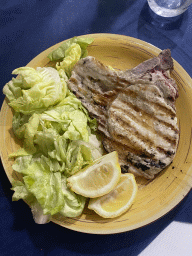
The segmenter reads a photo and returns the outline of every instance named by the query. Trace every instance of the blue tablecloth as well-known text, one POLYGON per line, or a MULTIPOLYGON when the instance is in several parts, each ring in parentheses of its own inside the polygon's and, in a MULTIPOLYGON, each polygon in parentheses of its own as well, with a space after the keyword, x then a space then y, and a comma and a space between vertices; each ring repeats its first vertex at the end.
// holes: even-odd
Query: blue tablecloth
MULTIPOLYGON (((192 5, 182 18, 172 27, 159 27, 153 22, 149 16, 149 12, 146 1, 140 0, 86 0, 82 1, 72 0, 1 0, 0 3, 0 86, 2 91, 4 84, 12 78, 11 71, 18 67, 24 66, 37 55, 49 47, 59 42, 74 36, 93 33, 109 33, 125 35, 141 39, 154 45, 162 49, 170 48, 172 52, 172 57, 179 62, 188 73, 192 77, 192 5)), ((136 230, 119 234, 111 235, 93 235, 80 233, 63 228, 53 223, 42 225, 35 224, 31 216, 30 208, 22 201, 12 202, 12 195, 11 186, 1 164, 0 180, 0 255, 69 255, 127 255, 131 256, 139 255, 168 225, 174 221, 185 223, 192 223, 192 192, 189 193, 179 205, 170 212, 160 219, 151 224, 136 230)), ((0 92, 1 105, 5 96, 0 92)), ((172 255, 170 250, 166 255, 172 255)))

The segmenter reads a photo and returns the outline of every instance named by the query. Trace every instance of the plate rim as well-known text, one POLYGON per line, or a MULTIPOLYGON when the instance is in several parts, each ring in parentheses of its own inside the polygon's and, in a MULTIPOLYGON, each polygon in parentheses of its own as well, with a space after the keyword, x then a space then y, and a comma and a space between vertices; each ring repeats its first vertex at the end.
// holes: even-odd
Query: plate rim
MULTIPOLYGON (((114 234, 126 232, 140 228, 148 225, 158 220, 163 217, 176 207, 176 206, 182 202, 184 198, 190 191, 192 186, 192 182, 191 181, 190 187, 185 191, 185 195, 182 195, 182 199, 178 200, 178 202, 173 201, 171 205, 168 210, 163 213, 165 214, 158 214, 157 218, 154 219, 151 217, 152 220, 149 222, 147 218, 145 221, 146 223, 141 222, 136 225, 136 224, 126 227, 118 229, 118 228, 107 230, 96 230, 86 229, 85 231, 80 228, 73 226, 72 227, 67 225, 61 225, 58 220, 53 217, 51 221, 59 225, 68 229, 84 233, 93 234, 114 234), (128 228, 131 227, 134 226, 134 228, 128 228)), ((107 33, 92 33, 94 34, 89 34, 77 36, 78 37, 85 37, 89 36, 94 38, 110 38, 114 40, 118 39, 123 41, 126 40, 130 42, 134 42, 135 43, 142 48, 147 52, 147 54, 150 52, 145 49, 150 49, 151 46, 152 55, 157 56, 162 50, 159 48, 150 43, 144 41, 140 39, 124 35, 115 34, 107 33)), ((40 56, 44 56, 49 54, 46 54, 50 52, 54 49, 55 49, 65 41, 69 40, 71 38, 69 38, 57 43, 46 49, 33 58, 26 66, 33 66, 33 64, 39 57, 40 56)), ((190 80, 191 78, 184 68, 173 58, 174 64, 178 70, 178 71, 182 71, 183 74, 190 80)), ((6 174, 11 184, 11 180, 6 171, 4 159, 2 157, 2 148, 0 145, 0 155, 3 167, 6 174)), ((8 105, 6 101, 6 99, 4 99, 1 107, 0 116, 0 123, 2 123, 3 122, 2 117, 2 111, 6 104, 8 105)), ((47 57, 46 61, 50 62, 48 58, 47 57)), ((188 86, 192 87, 191 86, 188 81, 188 86)), ((192 164, 191 163, 190 169, 192 168, 192 164)), ((63 217, 66 218, 68 217, 63 217)))

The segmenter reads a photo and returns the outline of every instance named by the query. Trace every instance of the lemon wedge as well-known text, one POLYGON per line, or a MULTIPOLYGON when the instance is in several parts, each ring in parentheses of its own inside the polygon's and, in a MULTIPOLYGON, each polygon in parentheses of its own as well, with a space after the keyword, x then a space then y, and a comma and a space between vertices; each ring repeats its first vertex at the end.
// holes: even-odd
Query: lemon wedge
POLYGON ((85 168, 83 170, 72 176, 67 179, 67 184, 71 189, 73 191, 76 193, 86 197, 93 198, 102 196, 108 193, 116 186, 120 179, 121 173, 121 169, 118 160, 118 154, 115 150, 114 152, 107 154, 96 160, 92 164, 85 168))
POLYGON ((133 174, 128 173, 126 174, 121 174, 121 176, 120 180, 115 188, 109 193, 103 196, 98 198, 90 199, 88 207, 89 209, 93 210, 99 215, 105 218, 113 218, 119 216, 125 212, 130 208, 134 201, 137 194, 138 188, 135 178, 133 174))

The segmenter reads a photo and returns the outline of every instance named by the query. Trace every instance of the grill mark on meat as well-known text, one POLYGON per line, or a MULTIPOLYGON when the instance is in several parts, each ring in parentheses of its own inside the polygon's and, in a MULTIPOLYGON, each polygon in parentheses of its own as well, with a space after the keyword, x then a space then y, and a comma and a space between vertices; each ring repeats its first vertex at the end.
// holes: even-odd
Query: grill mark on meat
POLYGON ((157 149, 159 152, 163 152, 164 153, 168 156, 172 156, 175 152, 173 149, 173 151, 169 150, 165 150, 160 147, 157 147, 157 149))
MULTIPOLYGON (((102 142, 103 145, 107 152, 110 152, 116 150, 113 148, 118 148, 119 158, 119 160, 120 162, 125 164, 127 160, 126 161, 127 155, 128 155, 131 150, 133 152, 131 153, 137 154, 141 154, 144 152, 134 151, 134 148, 131 148, 133 147, 127 144, 127 145, 122 144, 118 141, 113 141, 113 139, 107 137, 106 136, 102 142)), ((152 156, 151 154, 150 157, 152 156)))
MULTIPOLYGON (((159 120, 160 119, 156 116, 151 116, 147 113, 142 110, 143 109, 138 109, 136 111, 138 112, 134 113, 133 114, 133 110, 137 109, 135 108, 127 103, 126 105, 127 109, 125 108, 123 108, 123 104, 122 103, 120 107, 119 105, 113 106, 113 110, 123 112, 123 114, 128 115, 131 119, 136 121, 136 123, 141 123, 141 127, 142 126, 147 129, 148 129, 152 132, 154 132, 156 136, 160 135, 166 140, 170 143, 172 143, 174 147, 176 143, 176 138, 170 135, 165 133, 166 132, 171 130, 168 128, 175 130, 176 135, 178 132, 177 128, 174 127, 174 125, 165 121, 159 120), (159 121, 157 122, 161 121, 161 125, 164 125, 164 129, 157 132, 154 128, 153 130, 152 128, 147 121, 150 117, 152 120, 152 122, 159 121), (145 117, 143 116, 147 116, 147 118, 145 117), (129 105, 129 109, 128 106, 128 104, 129 105), (142 115, 142 119, 141 117, 142 115)), ((124 101, 120 102, 123 103, 123 102, 124 101)))
POLYGON ((109 98, 107 97, 103 94, 104 95, 99 95, 95 93, 92 97, 95 102, 96 103, 106 107, 109 101, 109 98))
MULTIPOLYGON (((138 98, 144 100, 142 101, 149 105, 149 102, 151 106, 155 107, 156 110, 162 110, 162 112, 167 112, 167 115, 175 116, 175 111, 172 107, 168 107, 163 100, 163 98, 161 98, 156 95, 145 94, 144 91, 145 88, 142 86, 141 91, 139 87, 139 91, 133 90, 132 91, 132 86, 123 91, 123 93, 129 97, 129 99, 133 101, 134 97, 135 99, 138 98)), ((148 88, 149 90, 149 87, 148 88)))
POLYGON ((172 145, 174 144, 167 141, 164 136, 159 136, 161 135, 153 132, 155 131, 149 130, 145 131, 144 127, 139 123, 135 122, 130 117, 128 118, 118 113, 119 114, 112 117, 114 122, 118 122, 120 127, 118 131, 116 134, 110 131, 110 132, 115 140, 116 136, 122 144, 128 144, 128 143, 132 145, 132 148, 141 148, 142 151, 145 150, 150 154, 154 152, 156 152, 156 156, 157 158, 161 157, 157 154, 156 150, 157 151, 159 151, 160 155, 164 154, 172 145), (160 139, 162 144, 158 146, 158 142, 156 138, 157 136, 159 141, 160 139), (121 116, 121 120, 120 118, 119 116, 121 116))
POLYGON ((114 103, 113 106, 114 109, 120 109, 125 112, 125 114, 133 116, 139 123, 139 121, 143 123, 143 125, 149 127, 149 123, 148 125, 147 121, 148 120, 151 118, 153 122, 158 121, 156 122, 161 122, 161 125, 163 125, 167 127, 169 130, 169 128, 174 130, 177 135, 178 131, 177 127, 173 121, 173 119, 168 116, 163 116, 165 117, 155 115, 151 116, 151 114, 147 112, 130 102, 125 101, 124 102, 122 98, 121 102, 121 106, 119 106, 118 102, 114 103), (124 106, 125 104, 125 108, 124 106))
POLYGON ((103 142, 103 145, 105 149, 109 152, 116 150, 118 150, 119 156, 119 160, 122 170, 123 173, 130 172, 134 173, 136 175, 142 176, 148 179, 153 179, 155 174, 159 173, 159 169, 162 169, 162 166, 167 166, 167 162, 173 161, 172 160, 173 156, 169 155, 167 158, 157 159, 153 159, 154 155, 149 155, 145 152, 140 153, 142 152, 137 151, 133 152, 132 148, 127 147, 127 145, 124 145, 120 143, 107 138, 105 138, 103 142))
POLYGON ((99 93, 114 89, 118 88, 117 87, 121 88, 125 88, 129 84, 130 84, 128 80, 125 77, 121 76, 117 76, 117 71, 114 71, 103 65, 102 63, 94 61, 95 60, 93 57, 89 56, 79 61, 78 69, 75 69, 75 73, 80 76, 84 79, 86 77, 86 81, 87 80, 89 80, 89 88, 93 87, 97 87, 99 93), (86 76, 87 73, 90 73, 87 77, 86 76))
POLYGON ((98 125, 98 130, 104 134, 103 145, 107 152, 117 150, 119 157, 119 161, 123 172, 130 172, 148 179, 153 179, 155 175, 171 163, 175 154, 177 148, 179 135, 179 130, 177 126, 177 121, 175 107, 175 100, 178 96, 177 87, 174 80, 170 76, 169 72, 173 69, 173 62, 169 50, 164 50, 159 56, 144 62, 131 70, 119 71, 114 71, 105 66, 94 58, 89 56, 79 61, 74 68, 72 75, 68 83, 69 88, 81 101, 84 107, 88 110, 91 117, 97 119, 98 125))
MULTIPOLYGON (((149 111, 151 107, 151 99, 153 98, 148 97, 148 102, 146 98, 147 97, 139 97, 140 95, 135 94, 134 96, 128 94, 127 89, 126 94, 120 94, 112 104, 110 109, 112 109, 109 111, 115 115, 115 113, 120 117, 121 117, 123 113, 123 117, 126 116, 125 113, 130 117, 131 115, 133 118, 134 111, 136 111, 135 116, 135 121, 137 121, 136 125, 140 123, 140 127, 142 124, 142 120, 144 124, 145 122, 145 128, 146 126, 151 129, 149 129, 149 133, 152 132, 163 134, 166 139, 166 137, 167 132, 172 132, 172 134, 168 134, 170 138, 172 136, 174 131, 175 135, 173 139, 177 136, 178 130, 176 125, 173 125, 176 123, 171 120, 169 120, 173 122, 170 124, 166 122, 168 121, 162 120, 162 116, 157 116, 156 114, 157 110, 155 109, 160 109, 162 108, 162 104, 159 106, 157 101, 153 106, 155 108, 149 111), (142 106, 142 102, 149 104, 143 109, 142 106), (163 126, 167 125, 170 127, 165 127, 163 126), (136 118, 139 116, 141 118, 136 118), (134 98, 136 99, 138 100, 134 100, 134 98), (141 115, 137 114, 140 113, 141 115), (157 121, 153 120, 156 119, 157 121), (131 103, 130 101, 131 98, 131 103), (139 102, 139 107, 138 105, 139 102), (155 121, 155 126, 154 124, 155 121), (160 122, 160 127, 159 125, 160 122), (160 129, 161 126, 161 131, 160 129)), ((169 116, 169 112, 168 114, 164 111, 160 110, 160 114, 164 113, 163 114, 163 118, 168 120, 169 116)), ((165 109, 167 105, 165 105, 164 107, 163 105, 163 110, 165 109)), ((130 86, 129 89, 131 88, 130 86)))
POLYGON ((131 98, 131 95, 126 92, 126 94, 120 94, 115 100, 112 104, 113 108, 121 108, 125 111, 127 110, 126 114, 131 114, 135 113, 136 118, 140 117, 139 120, 141 120, 141 118, 146 119, 148 120, 153 118, 154 120, 153 121, 157 120, 158 121, 168 126, 168 128, 175 129, 176 132, 177 130, 177 126, 174 120, 175 118, 175 112, 174 110, 174 115, 170 115, 169 110, 171 109, 168 109, 168 113, 165 112, 166 106, 162 106, 162 104, 158 107, 159 102, 154 103, 152 107, 155 109, 155 116, 150 114, 154 114, 154 112, 152 112, 151 105, 151 101, 149 98, 143 99, 141 98, 137 95, 134 97, 138 100, 136 101, 131 98), (142 104, 146 104, 145 108, 142 107, 142 104), (157 111, 159 111, 159 113, 157 116, 157 111))
POLYGON ((154 178, 154 175, 159 172, 160 165, 159 164, 159 160, 156 160, 152 159, 153 155, 150 155, 150 156, 145 153, 140 154, 140 152, 133 152, 131 153, 132 148, 130 148, 124 145, 107 138, 105 138, 103 142, 103 145, 106 150, 110 152, 116 150, 118 150, 119 158, 119 160, 122 170, 123 173, 130 172, 134 173, 137 176, 142 176, 148 179, 150 179, 154 178), (147 168, 142 168, 145 164, 147 168), (141 165, 137 164, 142 162, 143 164, 141 165), (136 168, 135 163, 137 166, 136 168))
POLYGON ((92 87, 89 82, 85 80, 84 83, 85 88, 83 88, 79 85, 80 84, 76 85, 76 81, 73 77, 72 83, 73 82, 76 86, 76 89, 72 88, 72 91, 77 95, 82 98, 85 98, 86 94, 87 96, 87 91, 91 92, 90 101, 94 104, 98 104, 104 106, 104 107, 108 105, 109 101, 112 101, 113 99, 116 95, 118 91, 119 90, 110 91, 102 93, 98 90, 97 91, 97 87, 92 87), (78 91, 81 92, 81 95, 76 93, 77 89, 78 87, 78 91), (75 84, 74 81, 74 79, 75 80, 75 84), (84 97, 81 96, 84 95, 84 97))

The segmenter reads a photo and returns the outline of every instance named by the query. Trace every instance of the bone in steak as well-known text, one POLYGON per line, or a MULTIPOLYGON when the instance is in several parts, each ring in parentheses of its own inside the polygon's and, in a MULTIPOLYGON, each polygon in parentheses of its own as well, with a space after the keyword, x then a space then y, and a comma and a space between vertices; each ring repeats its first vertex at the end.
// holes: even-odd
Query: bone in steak
POLYGON ((178 92, 176 83, 170 76, 170 72, 173 68, 173 62, 170 49, 161 51, 159 56, 148 60, 129 70, 121 71, 113 70, 104 65, 93 57, 89 56, 81 60, 75 65, 68 83, 70 89, 81 101, 84 106, 89 112, 90 116, 97 119, 99 131, 104 134, 103 144, 106 151, 109 152, 116 150, 119 156, 119 161, 123 172, 130 172, 148 179, 153 179, 157 173, 158 173, 171 163, 175 155, 179 137, 179 130, 177 124, 175 101, 178 96, 178 92))

